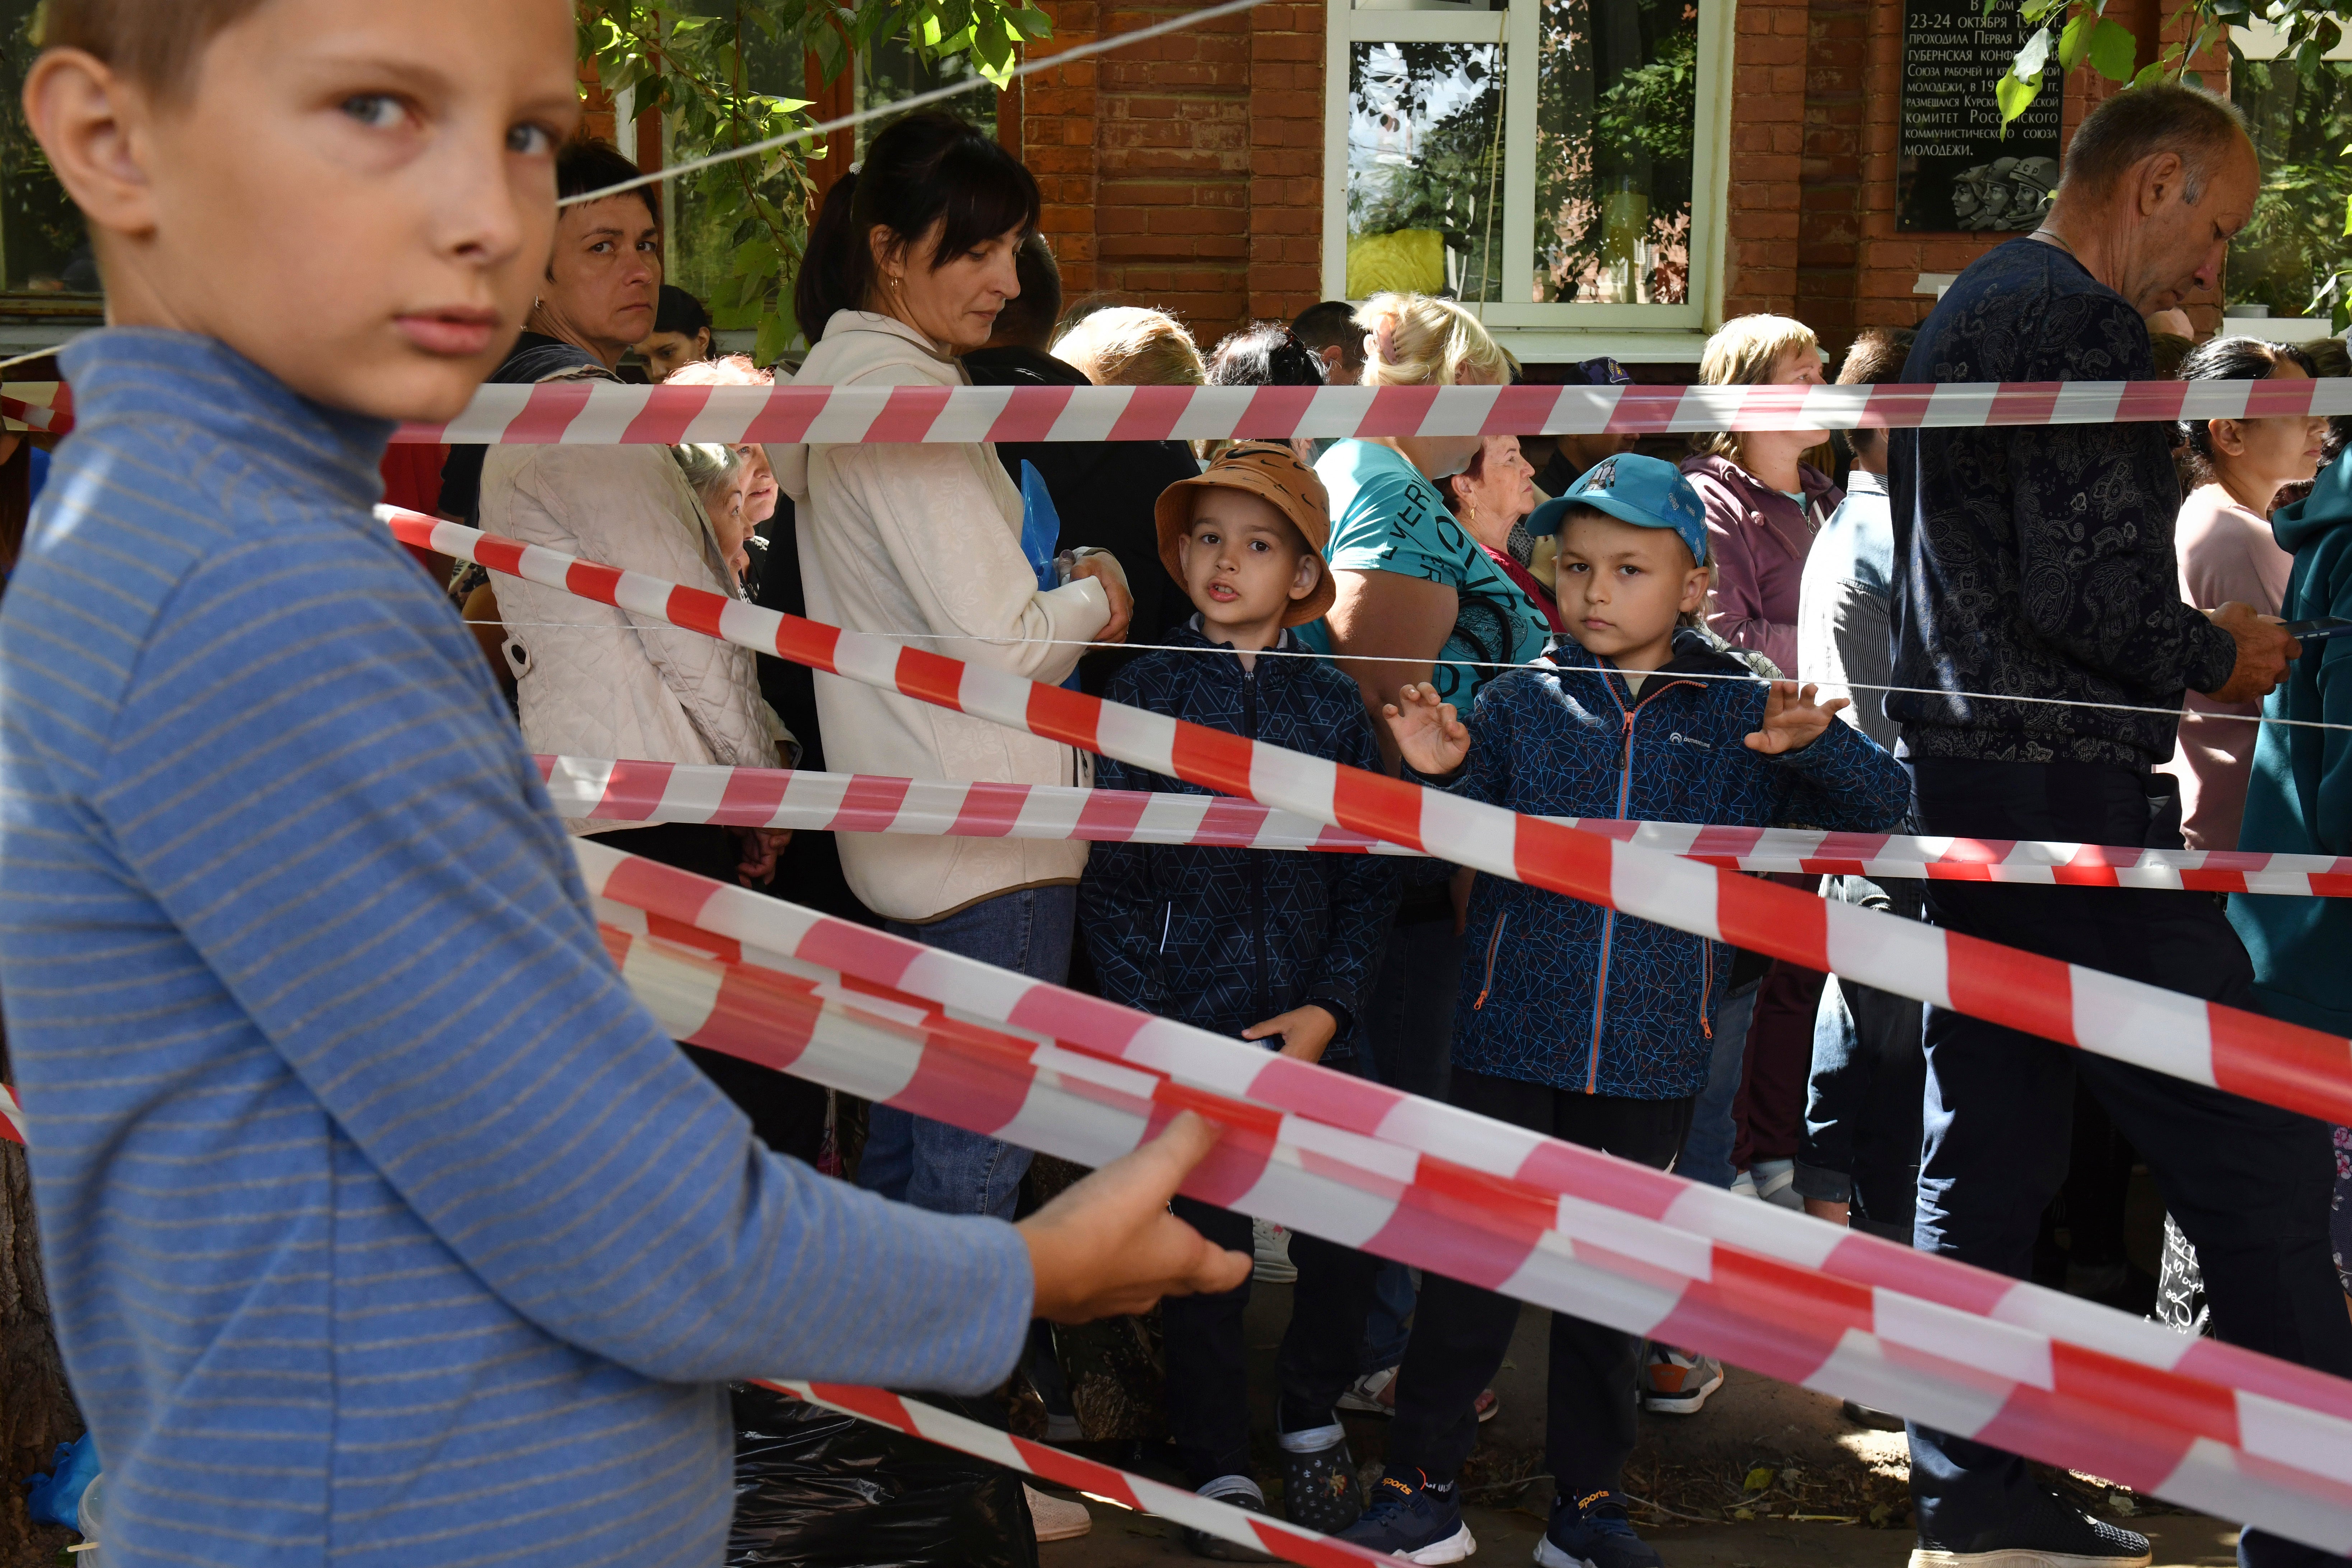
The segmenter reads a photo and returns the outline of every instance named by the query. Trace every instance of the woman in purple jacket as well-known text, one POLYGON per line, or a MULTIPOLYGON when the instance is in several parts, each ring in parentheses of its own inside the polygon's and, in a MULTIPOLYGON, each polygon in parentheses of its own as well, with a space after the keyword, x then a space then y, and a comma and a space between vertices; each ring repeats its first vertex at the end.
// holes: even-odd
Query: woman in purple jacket
MULTIPOLYGON (((1801 460, 1803 453, 1827 437, 1816 430, 1720 432, 1692 437, 1696 452, 1681 465, 1704 502, 1717 565, 1713 598, 1706 618, 1711 629, 1734 646, 1760 652, 1785 673, 1797 670, 1797 626, 1801 574, 1812 537, 1843 497, 1830 477, 1801 460)), ((1816 385, 1824 384, 1819 343, 1811 329, 1790 318, 1759 314, 1728 321, 1709 341, 1701 365, 1701 384, 1816 385)))

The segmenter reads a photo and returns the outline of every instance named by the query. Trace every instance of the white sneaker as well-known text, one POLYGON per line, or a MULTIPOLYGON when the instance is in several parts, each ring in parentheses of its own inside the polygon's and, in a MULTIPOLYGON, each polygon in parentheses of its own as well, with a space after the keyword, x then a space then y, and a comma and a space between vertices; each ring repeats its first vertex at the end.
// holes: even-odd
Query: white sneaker
POLYGON ((1035 1541, 1042 1542, 1077 1538, 1089 1533, 1092 1522, 1090 1513, 1083 1504, 1047 1494, 1024 1483, 1024 1490, 1032 1517, 1035 1541))
POLYGON ((1290 1234, 1286 1227, 1262 1218, 1253 1218, 1253 1233, 1255 1265, 1252 1278, 1255 1281, 1272 1284, 1296 1282, 1297 1271, 1289 1256, 1288 1248, 1290 1234))
POLYGON ((1756 1160, 1749 1173, 1757 1197, 1779 1206, 1802 1212, 1802 1200, 1793 1187, 1793 1159, 1756 1160))

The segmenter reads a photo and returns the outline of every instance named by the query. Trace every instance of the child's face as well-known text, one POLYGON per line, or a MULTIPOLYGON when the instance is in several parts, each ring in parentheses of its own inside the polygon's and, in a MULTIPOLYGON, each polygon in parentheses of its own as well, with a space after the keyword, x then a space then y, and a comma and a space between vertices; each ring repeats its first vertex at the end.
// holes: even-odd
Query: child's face
POLYGON ((1566 521, 1559 535, 1556 584, 1560 612, 1576 641, 1589 651, 1627 668, 1655 668, 1665 660, 1680 617, 1704 605, 1709 571, 1694 565, 1687 547, 1673 530, 1638 526, 1581 511, 1566 521))
POLYGON ((1306 549, 1296 527, 1277 507, 1255 495, 1223 487, 1196 490, 1191 529, 1179 545, 1184 586, 1212 638, 1250 650, 1273 646, 1292 604, 1314 593, 1322 565, 1319 556, 1306 549))
POLYGON ((571 7, 562 0, 270 0, 213 37, 179 93, 161 100, 77 50, 45 54, 26 82, 27 116, 97 237, 115 324, 166 327, 215 336, 310 399, 377 416, 442 420, 457 414, 512 343, 547 265, 555 222, 553 153, 579 118, 571 7))

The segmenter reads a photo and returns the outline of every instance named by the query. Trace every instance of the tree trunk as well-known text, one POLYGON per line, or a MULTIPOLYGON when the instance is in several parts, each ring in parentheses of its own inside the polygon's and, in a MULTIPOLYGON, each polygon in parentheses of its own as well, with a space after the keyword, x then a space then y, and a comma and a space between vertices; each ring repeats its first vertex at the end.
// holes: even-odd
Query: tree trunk
MULTIPOLYGON (((23 1146, 0 1139, 0 1478, 9 1484, 0 1484, 0 1566, 51 1561, 68 1537, 59 1530, 31 1527, 19 1478, 49 1468, 57 1445, 79 1438, 85 1427, 68 1385, 51 1324, 50 1309, 42 1274, 28 1168, 23 1146)), ((5 1045, 0 1043, 0 1081, 5 1081, 5 1045)))

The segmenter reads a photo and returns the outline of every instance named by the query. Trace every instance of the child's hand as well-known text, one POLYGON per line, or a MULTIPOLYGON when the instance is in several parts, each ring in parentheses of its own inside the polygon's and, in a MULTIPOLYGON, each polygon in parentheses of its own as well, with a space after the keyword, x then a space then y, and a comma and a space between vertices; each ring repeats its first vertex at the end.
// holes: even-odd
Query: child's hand
POLYGON ((1423 684, 1402 687, 1398 703, 1383 704, 1382 714, 1406 763, 1421 773, 1433 776, 1450 773, 1461 766, 1468 752, 1470 738, 1453 704, 1440 702, 1433 686, 1423 684))
POLYGON ((1255 1025, 1244 1032, 1243 1038, 1254 1041, 1275 1036, 1281 1036, 1285 1041, 1279 1053, 1311 1063, 1318 1062, 1335 1035, 1339 1025, 1335 1015, 1323 1006, 1312 1004, 1255 1025))
POLYGON ((1815 701, 1817 688, 1810 683, 1801 687, 1790 681, 1772 682, 1761 729, 1744 737, 1746 745, 1765 754, 1781 754, 1804 748, 1822 734, 1838 711, 1852 705, 1848 700, 1841 698, 1822 704, 1815 701))

